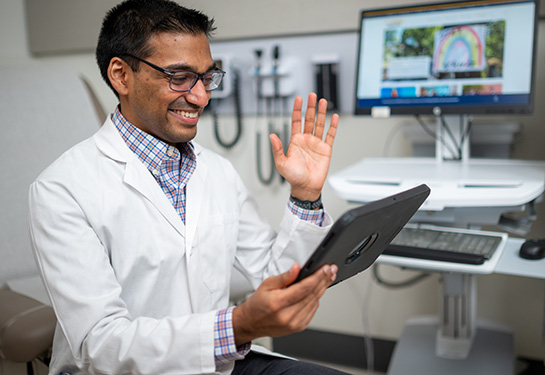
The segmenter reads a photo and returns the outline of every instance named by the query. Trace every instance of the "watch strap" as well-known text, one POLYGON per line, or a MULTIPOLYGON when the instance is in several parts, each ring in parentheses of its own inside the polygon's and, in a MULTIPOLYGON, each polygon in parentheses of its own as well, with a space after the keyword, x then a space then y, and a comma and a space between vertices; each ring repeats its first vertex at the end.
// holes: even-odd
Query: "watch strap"
POLYGON ((304 200, 300 200, 290 195, 290 200, 294 205, 303 209, 312 210, 323 208, 323 205, 321 199, 321 194, 318 199, 314 201, 304 200))

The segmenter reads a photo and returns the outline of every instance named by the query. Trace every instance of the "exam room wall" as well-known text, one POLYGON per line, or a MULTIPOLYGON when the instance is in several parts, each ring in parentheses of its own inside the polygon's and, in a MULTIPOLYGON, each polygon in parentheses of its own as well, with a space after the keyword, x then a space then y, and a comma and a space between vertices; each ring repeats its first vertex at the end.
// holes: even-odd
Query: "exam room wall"
MULTIPOLYGON (((438 276, 433 276, 413 287, 397 290, 389 290, 373 282, 369 271, 327 291, 311 326, 315 329, 358 335, 369 334, 375 337, 395 340, 400 336, 405 320, 413 316, 437 313, 438 276)), ((253 0, 233 0, 228 2, 216 0, 192 0, 185 3, 202 9, 218 20, 218 38, 279 34, 294 32, 327 31, 357 29, 357 9, 364 6, 364 1, 347 0, 338 2, 314 0, 263 2, 258 7, 253 0), (245 9, 245 15, 241 21, 241 9, 245 9)), ((543 281, 498 275, 479 277, 479 316, 509 325, 514 328, 517 354, 532 357, 545 357, 541 336, 544 287, 543 281)), ((32 56, 29 52, 24 12, 24 0, 0 1, 0 65, 62 64, 74 68, 84 76, 93 88, 106 111, 111 111, 117 100, 102 81, 91 52, 39 57, 32 56)), ((401 119, 377 120, 343 113, 331 165, 332 173, 364 157, 385 156, 410 156, 410 146, 396 128, 401 119)), ((239 144, 229 151, 222 150, 213 139, 211 119, 207 117, 200 122, 198 142, 218 152, 231 160, 258 201, 265 215, 273 224, 278 222, 288 193, 288 187, 279 183, 265 187, 258 182, 255 170, 254 122, 252 118, 244 118, 244 132, 239 144)), ((536 112, 531 116, 521 117, 523 132, 513 147, 513 156, 523 159, 545 160, 545 125, 543 121, 545 116, 545 92, 545 26, 541 20, 537 81, 536 112)), ((339 199, 327 185, 323 193, 325 205, 335 219, 351 205, 339 199)), ((543 203, 537 206, 539 218, 530 235, 545 237, 545 211, 543 203)), ((391 279, 403 279, 413 274, 393 267, 383 266, 384 276, 391 279)), ((388 0, 380 1, 365 1, 368 7, 396 5, 405 2, 388 0)), ((227 117, 220 119, 226 128, 234 128, 234 118, 227 117)))

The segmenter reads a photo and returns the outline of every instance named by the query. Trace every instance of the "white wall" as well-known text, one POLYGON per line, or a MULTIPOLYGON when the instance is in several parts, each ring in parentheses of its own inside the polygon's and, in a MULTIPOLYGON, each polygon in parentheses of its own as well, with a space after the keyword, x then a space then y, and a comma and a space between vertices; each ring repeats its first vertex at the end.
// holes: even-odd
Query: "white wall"
MULTIPOLYGON (((416 315, 437 313, 438 277, 434 276, 413 287, 394 291, 385 289, 371 281, 370 272, 365 273, 328 291, 311 326, 315 328, 352 334, 370 334, 376 337, 395 339, 400 336, 406 318, 416 315)), ((341 1, 313 0, 283 1, 284 7, 274 2, 258 2, 247 0, 225 1, 213 0, 201 1, 193 0, 186 3, 207 10, 217 19, 219 28, 217 35, 234 36, 290 31, 308 31, 357 29, 358 16, 354 13, 362 1, 341 1)), ((545 351, 541 339, 544 299, 544 281, 505 276, 494 275, 479 277, 479 316, 510 325, 514 328, 517 354, 544 359, 545 351)), ((101 80, 92 53, 67 54, 58 56, 32 57, 28 51, 23 0, 0 1, 0 65, 65 64, 78 70, 91 84, 106 111, 111 111, 116 104, 115 97, 101 80)), ((209 118, 202 118, 199 129, 198 142, 224 155, 234 163, 251 191, 255 194, 264 212, 272 223, 277 223, 288 194, 287 187, 278 183, 268 188, 260 184, 255 173, 254 122, 252 118, 244 118, 245 128, 241 142, 231 151, 223 151, 212 138, 212 124, 209 118)), ((330 171, 334 172, 364 157, 382 156, 386 141, 401 119, 375 120, 342 114, 330 171)), ((524 128, 522 136, 514 146, 514 155, 519 158, 545 160, 545 125, 543 121, 545 109, 538 106, 535 115, 521 118, 524 128)), ((544 62, 545 27, 541 24, 540 39, 537 103, 543 103, 545 96, 543 85, 545 81, 544 62)), ((335 196, 327 185, 323 193, 325 205, 335 218, 350 206, 335 196)), ((406 156, 410 154, 409 144, 396 132, 387 156, 406 156)), ((383 266, 385 277, 401 279, 408 277, 413 273, 383 266)), ((540 204, 537 211, 542 215, 531 235, 545 237, 544 222, 544 205, 540 204)), ((221 118, 226 127, 234 126, 234 118, 221 118)))

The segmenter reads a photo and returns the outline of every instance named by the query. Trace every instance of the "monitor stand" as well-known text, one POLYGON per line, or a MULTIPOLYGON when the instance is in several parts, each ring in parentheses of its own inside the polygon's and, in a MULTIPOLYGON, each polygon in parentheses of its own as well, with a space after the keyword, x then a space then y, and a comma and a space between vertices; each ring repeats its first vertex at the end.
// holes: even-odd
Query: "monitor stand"
POLYGON ((476 284, 475 275, 463 273, 441 273, 442 289, 441 297, 439 301, 439 318, 435 340, 435 354, 439 357, 453 359, 466 359, 471 351, 476 331, 476 284))
POLYGON ((457 160, 463 162, 468 162, 470 155, 470 115, 459 115, 459 121, 447 121, 450 119, 456 119, 457 116, 444 116, 440 114, 436 114, 436 133, 435 156, 438 163, 448 160, 457 160))
MULTIPOLYGON (((474 322, 476 317, 475 300, 475 284, 474 275, 455 273, 444 273, 442 277, 442 294, 440 304, 440 317, 437 327, 435 352, 438 357, 463 359, 467 357, 471 348, 475 332, 474 322)), ((460 115, 460 122, 453 121, 449 124, 446 117, 436 112, 436 162, 441 163, 447 160, 466 162, 469 158, 469 118, 465 115, 460 115)))
MULTIPOLYGON (((475 352, 480 352, 482 343, 475 345, 477 333, 481 336, 485 335, 485 331, 477 328, 476 305, 476 276, 472 274, 451 272, 441 273, 441 294, 438 318, 436 324, 429 325, 427 329, 436 330, 433 336, 435 343, 434 352, 436 360, 441 363, 440 368, 451 360, 464 360, 464 363, 471 362, 475 352)), ((436 162, 468 163, 470 156, 470 116, 460 114, 458 122, 456 116, 445 117, 439 114, 436 117, 436 162)), ((502 337, 507 343, 512 342, 512 335, 506 331, 502 337)), ((503 354, 508 354, 506 358, 512 357, 510 345, 506 344, 507 350, 503 354)), ((461 362, 454 361, 458 366, 461 362)))
MULTIPOLYGON (((468 357, 472 347, 476 331, 476 286, 475 275, 460 273, 442 273, 442 290, 439 309, 440 313, 437 325, 437 330, 435 340, 435 353, 437 357, 453 359, 464 359, 468 357)), ((457 116, 444 116, 434 110, 436 117, 436 160, 438 164, 447 161, 455 163, 467 163, 469 159, 470 129, 470 119, 468 115, 459 115, 459 121, 456 121, 457 116)))

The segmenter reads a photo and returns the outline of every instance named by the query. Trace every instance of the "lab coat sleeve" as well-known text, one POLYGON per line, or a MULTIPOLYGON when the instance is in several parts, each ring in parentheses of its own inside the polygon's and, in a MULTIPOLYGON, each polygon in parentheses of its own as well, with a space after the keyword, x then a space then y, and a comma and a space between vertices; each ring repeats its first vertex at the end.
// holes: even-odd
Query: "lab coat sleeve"
POLYGON ((132 317, 121 297, 121 289, 109 260, 106 249, 89 223, 77 200, 60 181, 37 181, 31 186, 29 196, 30 211, 29 216, 31 237, 36 261, 41 272, 44 283, 58 318, 58 327, 68 342, 71 353, 58 353, 58 358, 74 358, 78 367, 86 374, 190 374, 211 373, 215 371, 213 352, 213 326, 215 311, 178 317, 167 317, 159 319, 148 317, 132 317))
POLYGON ((237 251, 235 265, 246 277, 255 290, 265 278, 287 271, 295 263, 304 264, 325 236, 332 225, 332 220, 328 213, 324 213, 324 220, 322 226, 300 219, 289 210, 286 202, 284 206, 284 212, 277 234, 259 214, 256 202, 250 195, 239 179, 239 202, 241 209, 237 251))

